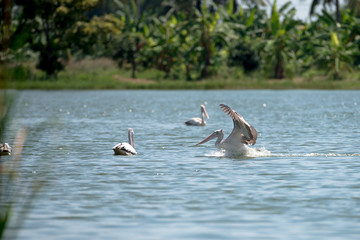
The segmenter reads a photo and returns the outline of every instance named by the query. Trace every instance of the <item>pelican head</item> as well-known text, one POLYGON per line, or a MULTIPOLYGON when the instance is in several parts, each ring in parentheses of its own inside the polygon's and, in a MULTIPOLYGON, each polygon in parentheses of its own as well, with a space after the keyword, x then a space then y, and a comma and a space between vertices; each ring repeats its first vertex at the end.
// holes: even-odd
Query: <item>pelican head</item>
POLYGON ((201 108, 201 113, 204 114, 205 114, 206 118, 209 119, 209 116, 204 105, 202 103, 201 108))
POLYGON ((221 129, 217 130, 216 130, 210 135, 206 138, 200 142, 195 145, 199 145, 207 142, 215 138, 217 138, 216 143, 215 142, 216 147, 220 148, 220 143, 224 136, 223 130, 221 129))

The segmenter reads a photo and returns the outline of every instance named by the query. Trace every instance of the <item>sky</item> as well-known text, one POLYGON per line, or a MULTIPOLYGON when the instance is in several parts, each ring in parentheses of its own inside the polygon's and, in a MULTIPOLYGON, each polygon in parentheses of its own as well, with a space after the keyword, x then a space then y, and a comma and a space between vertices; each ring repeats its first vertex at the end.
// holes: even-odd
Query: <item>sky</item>
MULTIPOLYGON (((311 6, 312 0, 290 0, 293 3, 292 4, 296 9, 296 17, 298 17, 300 19, 305 21, 310 19, 309 18, 310 6, 311 6)), ((289 0, 277 0, 277 4, 278 8, 284 4, 289 1, 289 0)), ((321 12, 322 6, 322 4, 317 7, 317 11, 321 12)), ((344 4, 344 0, 340 0, 340 4, 344 4)), ((271 2, 274 0, 270 0, 271 2)))

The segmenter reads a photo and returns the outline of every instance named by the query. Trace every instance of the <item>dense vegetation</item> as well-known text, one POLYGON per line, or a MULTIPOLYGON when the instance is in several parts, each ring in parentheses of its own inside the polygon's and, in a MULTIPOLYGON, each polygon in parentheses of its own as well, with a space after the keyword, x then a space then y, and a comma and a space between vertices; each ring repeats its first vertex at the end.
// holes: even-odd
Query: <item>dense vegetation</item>
POLYGON ((27 59, 37 59, 36 67, 47 74, 47 78, 56 78, 73 59, 96 58, 112 58, 120 68, 130 70, 132 78, 149 69, 157 72, 157 78, 173 80, 182 80, 192 82, 231 72, 236 79, 256 73, 265 79, 279 79, 305 75, 315 71, 333 80, 343 79, 351 71, 359 72, 360 60, 360 0, 348 0, 344 6, 339 6, 338 0, 328 1, 313 0, 312 12, 319 3, 329 4, 335 6, 336 12, 328 12, 325 8, 308 23, 295 18, 296 9, 289 2, 280 7, 274 0, 269 14, 263 1, 205 0, 168 0, 128 0, 52 0, 3 0, 1 15, 2 26, 1 37, 1 61, 9 63, 23 62, 27 59))

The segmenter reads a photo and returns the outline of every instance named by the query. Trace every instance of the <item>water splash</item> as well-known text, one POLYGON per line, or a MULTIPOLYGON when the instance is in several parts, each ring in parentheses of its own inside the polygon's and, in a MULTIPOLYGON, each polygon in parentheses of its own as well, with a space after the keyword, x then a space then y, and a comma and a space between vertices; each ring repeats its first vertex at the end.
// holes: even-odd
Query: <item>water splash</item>
POLYGON ((205 154, 205 156, 210 157, 243 157, 247 158, 268 157, 360 157, 360 153, 292 153, 294 154, 288 153, 285 154, 281 153, 272 153, 264 147, 260 147, 262 148, 248 148, 246 152, 242 154, 238 154, 229 152, 227 152, 224 150, 220 150, 214 151, 208 154, 205 154))
POLYGON ((272 156, 271 152, 264 147, 260 147, 262 148, 248 148, 248 150, 246 156, 249 157, 265 157, 272 156))
POLYGON ((208 154, 205 154, 205 156, 212 157, 243 157, 250 158, 261 157, 265 157, 272 156, 270 151, 269 151, 263 147, 261 148, 250 148, 248 146, 245 152, 240 154, 238 153, 228 152, 224 150, 220 150, 214 151, 208 154))
POLYGON ((217 150, 219 151, 214 151, 208 154, 205 154, 205 156, 210 157, 225 157, 226 155, 225 156, 225 151, 223 150, 217 150))
POLYGON ((360 154, 356 153, 303 153, 285 154, 275 154, 277 153, 273 154, 270 156, 277 157, 359 157, 360 155, 360 154))

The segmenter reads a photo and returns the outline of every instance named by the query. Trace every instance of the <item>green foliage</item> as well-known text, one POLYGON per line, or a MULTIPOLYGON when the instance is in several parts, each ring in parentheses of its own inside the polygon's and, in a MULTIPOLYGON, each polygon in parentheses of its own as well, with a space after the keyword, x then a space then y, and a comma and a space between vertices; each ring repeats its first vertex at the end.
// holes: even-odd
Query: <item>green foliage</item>
POLYGON ((46 72, 47 76, 56 76, 57 73, 64 68, 64 62, 68 56, 67 51, 71 46, 71 30, 75 22, 85 17, 83 11, 96 5, 97 0, 60 0, 56 1, 40 0, 17 0, 16 4, 22 12, 18 16, 16 28, 11 38, 16 39, 12 45, 14 50, 27 43, 32 50, 39 53, 39 59, 38 68, 46 72))
POLYGON ((148 59, 156 69, 164 72, 166 78, 170 77, 172 71, 175 66, 180 63, 180 53, 182 45, 186 40, 187 35, 187 31, 184 27, 184 23, 180 21, 174 16, 167 18, 163 17, 159 19, 153 18, 153 22, 150 33, 144 35, 148 38, 148 44, 144 51, 146 58, 144 59, 148 59))
POLYGON ((195 17, 187 21, 186 25, 187 35, 181 49, 182 54, 188 80, 201 79, 216 73, 221 63, 226 60, 225 54, 229 38, 232 31, 228 23, 224 22, 220 24, 221 14, 225 12, 215 8, 217 6, 207 6, 204 4, 201 11, 195 11, 195 17))
POLYGON ((312 69, 329 72, 333 78, 341 78, 342 73, 358 68, 360 63, 360 20, 356 12, 345 8, 341 15, 340 25, 331 12, 324 11, 318 15, 316 20, 306 23, 295 19, 296 11, 289 1, 280 7, 275 0, 271 6, 271 16, 262 8, 264 1, 244 1, 240 4, 234 0, 222 1, 200 1, 196 0, 178 1, 160 1, 110 0, 106 1, 88 0, 60 0, 56 1, 40 0, 19 0, 15 2, 19 10, 14 16, 10 46, 15 60, 17 56, 24 56, 18 52, 29 50, 37 53, 38 61, 37 66, 49 76, 56 76, 66 65, 74 54, 78 59, 90 55, 94 57, 110 57, 116 60, 120 68, 131 69, 133 79, 142 71, 153 68, 164 78, 179 79, 185 78, 192 81, 216 76, 219 70, 227 66, 241 68, 238 72, 245 74, 258 69, 268 78, 291 78, 312 69))
POLYGON ((112 45, 113 39, 120 35, 124 29, 125 23, 125 19, 116 17, 112 14, 106 14, 102 16, 95 16, 89 21, 77 21, 74 25, 71 35, 71 39, 77 40, 73 44, 72 48, 80 50, 86 55, 91 55, 97 57, 105 56, 111 54, 108 52, 112 51, 112 45))
POLYGON ((244 39, 246 40, 240 40, 231 45, 229 51, 229 55, 228 62, 229 66, 239 66, 243 68, 245 72, 249 72, 253 71, 259 67, 260 63, 260 59, 258 53, 253 49, 249 39, 244 39))
POLYGON ((121 34, 113 34, 112 45, 111 49, 113 53, 111 55, 114 59, 118 61, 120 68, 125 64, 131 64, 132 76, 134 79, 136 76, 136 72, 142 60, 145 62, 147 61, 143 59, 142 53, 146 44, 147 44, 145 36, 148 30, 145 20, 145 14, 140 14, 136 6, 135 0, 131 0, 129 5, 123 5, 120 1, 116 1, 118 8, 116 16, 124 23, 124 27, 122 30, 121 34))
POLYGON ((12 89, 59 89, 57 90, 66 89, 265 89, 263 88, 273 89, 360 89, 360 82, 358 78, 360 71, 355 71, 351 74, 345 75, 342 81, 330 81, 325 77, 318 77, 324 73, 311 69, 305 73, 303 78, 299 78, 295 81, 289 79, 285 79, 280 81, 270 81, 265 78, 257 71, 247 74, 243 74, 240 68, 235 67, 229 68, 225 66, 220 69, 219 73, 203 80, 195 81, 187 81, 185 76, 181 76, 175 81, 164 80, 160 71, 153 69, 147 69, 137 73, 138 80, 131 79, 131 70, 119 69, 115 63, 107 59, 101 59, 83 60, 70 63, 65 71, 59 73, 57 81, 46 79, 39 81, 39 76, 33 76, 20 81, 15 81, 9 77, 8 87, 12 89))
POLYGON ((277 4, 276 0, 275 0, 272 7, 271 18, 265 33, 267 36, 262 44, 259 44, 259 48, 261 52, 262 59, 267 63, 271 63, 268 65, 264 64, 264 68, 269 70, 274 73, 269 77, 274 77, 280 79, 285 77, 286 64, 294 60, 296 54, 295 54, 298 49, 299 48, 297 44, 299 36, 296 32, 296 28, 299 24, 299 21, 294 20, 295 10, 294 8, 290 8, 290 2, 285 3, 278 11, 277 4))
POLYGON ((313 64, 329 73, 333 79, 341 79, 344 72, 353 70, 354 66, 354 62, 359 49, 355 39, 359 38, 359 26, 358 28, 359 19, 344 12, 342 20, 343 24, 339 25, 333 17, 324 11, 317 23, 312 25, 311 27, 317 29, 311 32, 321 29, 320 33, 314 33, 312 44, 313 51, 317 53, 313 59, 313 64))

